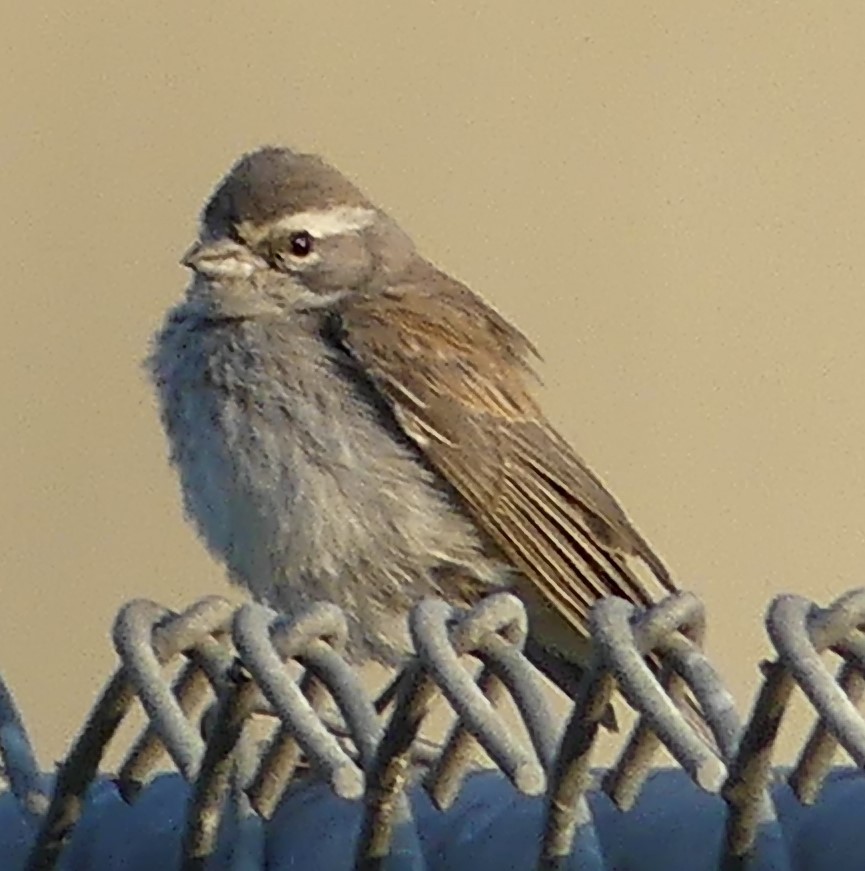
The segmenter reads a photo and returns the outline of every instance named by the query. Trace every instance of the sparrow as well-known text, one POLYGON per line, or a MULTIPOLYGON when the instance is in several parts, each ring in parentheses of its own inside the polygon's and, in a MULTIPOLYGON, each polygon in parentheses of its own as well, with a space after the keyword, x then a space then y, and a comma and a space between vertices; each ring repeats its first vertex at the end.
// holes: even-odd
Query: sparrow
POLYGON ((342 174, 318 156, 268 146, 242 156, 216 188, 201 215, 199 237, 181 261, 192 273, 184 298, 169 311, 153 342, 148 364, 188 517, 231 578, 258 599, 290 614, 316 601, 340 605, 349 620, 350 657, 396 665, 412 651, 405 615, 420 598, 433 595, 468 606, 492 592, 509 589, 522 599, 529 615, 528 657, 567 692, 573 692, 590 652, 587 627, 591 607, 602 597, 619 596, 644 609, 676 588, 668 570, 634 526, 614 496, 547 419, 534 397, 536 348, 521 332, 472 291, 424 258, 400 226, 342 174))

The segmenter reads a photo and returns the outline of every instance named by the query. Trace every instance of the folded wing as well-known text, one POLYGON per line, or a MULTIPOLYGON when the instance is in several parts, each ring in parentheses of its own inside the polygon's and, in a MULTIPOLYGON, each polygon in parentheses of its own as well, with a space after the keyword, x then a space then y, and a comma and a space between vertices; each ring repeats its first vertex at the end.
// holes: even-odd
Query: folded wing
POLYGON ((527 339, 465 287, 437 271, 432 279, 368 295, 352 295, 342 300, 334 316, 333 336, 362 369, 389 406, 402 429, 420 447, 431 465, 450 483, 478 524, 546 600, 581 636, 586 634, 589 609, 600 597, 616 595, 644 608, 657 599, 633 569, 634 556, 648 565, 661 592, 676 590, 666 569, 632 525, 615 499, 545 418, 528 390, 534 378, 528 359, 535 352, 527 339))

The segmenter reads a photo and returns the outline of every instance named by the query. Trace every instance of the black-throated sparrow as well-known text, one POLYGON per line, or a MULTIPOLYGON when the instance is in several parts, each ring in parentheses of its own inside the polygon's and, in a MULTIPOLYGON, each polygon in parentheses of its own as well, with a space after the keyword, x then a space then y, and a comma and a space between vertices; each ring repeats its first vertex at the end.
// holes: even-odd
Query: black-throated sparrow
POLYGON ((549 423, 530 392, 532 345, 521 333, 467 288, 424 259, 397 224, 320 157, 265 147, 241 158, 216 190, 203 212, 200 237, 183 259, 194 273, 184 300, 172 309, 156 339, 150 363, 187 511, 211 551, 226 562, 231 578, 258 597, 289 613, 313 600, 329 600, 343 607, 351 624, 351 653, 393 663, 408 650, 405 611, 428 593, 469 604, 492 589, 511 588, 525 601, 531 619, 531 656, 559 683, 570 690, 587 655, 587 614, 597 598, 616 594, 644 607, 675 587, 667 571, 603 484, 549 423))

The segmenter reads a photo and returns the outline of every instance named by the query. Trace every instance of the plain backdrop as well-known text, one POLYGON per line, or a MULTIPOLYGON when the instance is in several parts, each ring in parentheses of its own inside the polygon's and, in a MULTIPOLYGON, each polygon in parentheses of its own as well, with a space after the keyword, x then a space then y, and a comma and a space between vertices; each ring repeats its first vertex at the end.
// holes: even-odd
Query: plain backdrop
MULTIPOLYGON (((544 355, 545 402, 554 420, 607 481, 684 586, 700 594, 709 609, 711 655, 746 712, 758 680, 757 661, 770 652, 761 620, 770 597, 787 590, 825 602, 864 581, 865 468, 862 325, 865 321, 864 6, 860 3, 550 2, 261 2, 29 3, 7 1, 0 10, 0 356, 0 602, 0 670, 18 697, 45 764, 61 754, 115 661, 109 634, 113 614, 128 598, 147 597, 176 608, 228 586, 182 516, 142 360, 163 312, 182 292, 186 277, 177 260, 193 238, 198 211, 211 188, 240 152, 266 142, 323 152, 396 216, 430 257, 484 295, 535 339, 544 355)), ((782 743, 788 756, 800 741, 795 728, 782 743)))

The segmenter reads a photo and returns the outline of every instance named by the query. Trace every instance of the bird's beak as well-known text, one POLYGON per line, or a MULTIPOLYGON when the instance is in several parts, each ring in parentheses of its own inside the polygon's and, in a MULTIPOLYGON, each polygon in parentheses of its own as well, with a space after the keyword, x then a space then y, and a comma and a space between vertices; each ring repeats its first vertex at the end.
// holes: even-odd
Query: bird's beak
POLYGON ((265 264, 246 247, 228 239, 219 239, 207 242, 197 241, 186 251, 180 261, 182 265, 208 278, 247 277, 265 264))
POLYGON ((197 241, 189 247, 180 260, 180 264, 185 267, 192 269, 196 268, 197 259, 196 258, 203 247, 202 243, 197 241))

